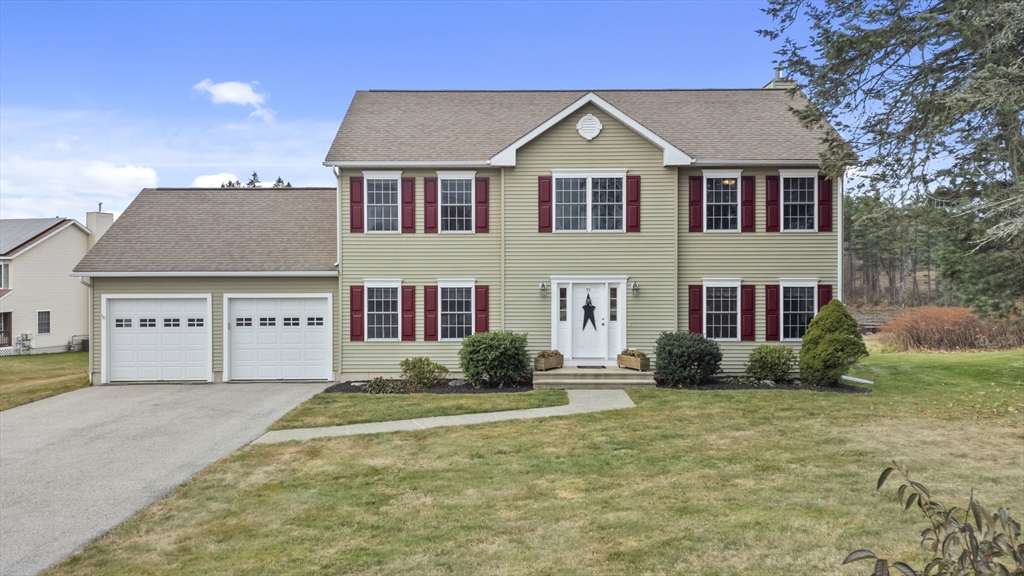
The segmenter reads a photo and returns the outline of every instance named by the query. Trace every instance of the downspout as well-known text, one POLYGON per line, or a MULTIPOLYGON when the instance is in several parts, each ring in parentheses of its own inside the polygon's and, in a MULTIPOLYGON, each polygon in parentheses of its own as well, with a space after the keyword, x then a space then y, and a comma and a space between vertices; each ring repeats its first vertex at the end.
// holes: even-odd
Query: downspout
POLYGON ((679 272, 680 268, 681 247, 680 226, 679 222, 680 216, 680 198, 681 192, 679 189, 679 167, 675 167, 674 172, 675 180, 674 184, 675 194, 674 245, 674 288, 675 292, 674 305, 674 320, 676 325, 675 330, 678 331, 681 329, 679 320, 680 302, 681 297, 679 272))
POLYGON ((502 166, 500 178, 501 200, 500 204, 501 210, 500 224, 501 228, 500 243, 500 268, 501 266, 500 280, 501 329, 506 330, 506 318, 507 310, 505 298, 506 290, 505 284, 506 280, 505 264, 506 260, 506 236, 505 216, 506 212, 505 207, 506 200, 505 191, 505 168, 502 166))
POLYGON ((335 369, 335 374, 341 375, 343 364, 343 331, 340 327, 344 324, 343 315, 343 300, 344 296, 342 266, 342 226, 341 222, 342 210, 342 180, 340 167, 334 166, 333 170, 336 180, 337 197, 336 202, 336 264, 338 268, 338 283, 337 314, 334 314, 335 326, 331 329, 336 329, 338 336, 336 344, 337 354, 337 365, 335 369))
POLYGON ((844 192, 844 178, 841 176, 838 177, 839 204, 838 211, 838 269, 837 299, 843 303, 843 245, 844 231, 843 226, 844 222, 843 209, 845 197, 844 192))
POLYGON ((89 347, 87 359, 88 364, 87 371, 87 376, 91 384, 95 384, 93 381, 93 354, 96 343, 93 337, 94 324, 93 309, 93 285, 85 281, 85 277, 80 277, 80 283, 88 288, 88 326, 87 330, 89 341, 89 347))

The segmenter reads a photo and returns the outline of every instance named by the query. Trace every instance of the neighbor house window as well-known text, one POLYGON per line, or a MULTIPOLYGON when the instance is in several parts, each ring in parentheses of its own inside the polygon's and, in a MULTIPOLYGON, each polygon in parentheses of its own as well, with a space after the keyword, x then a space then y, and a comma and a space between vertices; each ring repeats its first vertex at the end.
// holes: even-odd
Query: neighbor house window
POLYGON ((739 281, 729 280, 725 281, 704 281, 704 332, 706 337, 716 340, 739 340, 739 281))
POLYGON ((740 227, 739 218, 739 195, 740 171, 704 171, 705 231, 738 231, 740 227))
POLYGON ((554 231, 624 231, 624 192, 625 170, 606 171, 600 170, 588 171, 557 170, 552 171, 554 178, 554 231))
POLYGON ((816 304, 817 280, 780 280, 781 316, 782 340, 800 340, 803 336, 817 309, 816 304))
POLYGON ((794 171, 780 170, 782 192, 781 196, 782 206, 782 231, 816 231, 817 172, 813 171, 794 171))
POLYGON ((461 340, 473 333, 473 304, 474 280, 448 280, 440 279, 438 283, 440 308, 438 317, 440 340, 461 340))
POLYGON ((51 331, 51 312, 47 310, 37 312, 37 334, 49 334, 51 331))
POLYGON ((474 232, 474 207, 475 195, 474 182, 475 172, 438 172, 440 195, 439 199, 440 209, 440 232, 474 232))
POLYGON ((390 341, 399 340, 400 334, 400 304, 399 300, 400 286, 400 281, 367 281, 365 291, 366 341, 390 341))
POLYGON ((7 289, 10 287, 9 270, 9 263, 4 262, 0 264, 0 289, 7 289))
POLYGON ((400 173, 382 173, 364 172, 365 184, 365 194, 366 232, 400 232, 400 173))

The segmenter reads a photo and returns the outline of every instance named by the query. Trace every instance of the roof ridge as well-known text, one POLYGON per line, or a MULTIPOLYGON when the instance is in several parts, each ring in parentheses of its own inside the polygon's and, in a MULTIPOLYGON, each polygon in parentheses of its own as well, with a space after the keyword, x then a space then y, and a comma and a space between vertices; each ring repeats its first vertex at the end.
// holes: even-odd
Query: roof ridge
POLYGON ((489 89, 445 89, 427 90, 405 89, 372 89, 356 90, 356 92, 391 93, 572 93, 605 92, 733 92, 738 91, 771 92, 771 89, 751 87, 749 88, 602 88, 580 89, 513 89, 509 90, 489 89))

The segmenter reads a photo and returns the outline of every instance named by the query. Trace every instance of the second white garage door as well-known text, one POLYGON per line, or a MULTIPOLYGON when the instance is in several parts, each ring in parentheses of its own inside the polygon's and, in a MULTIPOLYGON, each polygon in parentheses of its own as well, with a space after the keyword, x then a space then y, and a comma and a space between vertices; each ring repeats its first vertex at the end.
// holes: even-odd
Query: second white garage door
POLYGON ((232 298, 228 300, 228 312, 225 323, 229 333, 229 379, 234 380, 316 380, 332 378, 329 302, 324 298, 232 298))

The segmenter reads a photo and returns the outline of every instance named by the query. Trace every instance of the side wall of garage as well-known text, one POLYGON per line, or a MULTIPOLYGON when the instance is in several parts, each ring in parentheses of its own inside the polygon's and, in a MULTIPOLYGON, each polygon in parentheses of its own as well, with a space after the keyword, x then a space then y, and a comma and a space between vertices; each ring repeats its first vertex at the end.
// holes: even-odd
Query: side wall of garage
POLYGON ((90 327, 90 342, 92 347, 91 366, 92 381, 97 384, 101 382, 103 356, 101 332, 104 319, 101 315, 101 304, 104 295, 110 296, 134 294, 158 294, 172 296, 179 294, 210 294, 212 298, 212 362, 215 382, 223 382, 224 358, 223 341, 224 313, 224 294, 288 294, 303 293, 332 294, 333 338, 332 354, 335 373, 340 365, 339 351, 340 323, 338 313, 338 277, 246 277, 149 278, 92 278, 93 290, 93 315, 90 327))

